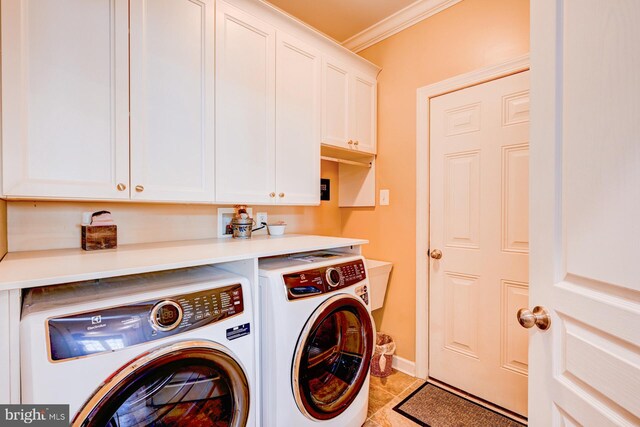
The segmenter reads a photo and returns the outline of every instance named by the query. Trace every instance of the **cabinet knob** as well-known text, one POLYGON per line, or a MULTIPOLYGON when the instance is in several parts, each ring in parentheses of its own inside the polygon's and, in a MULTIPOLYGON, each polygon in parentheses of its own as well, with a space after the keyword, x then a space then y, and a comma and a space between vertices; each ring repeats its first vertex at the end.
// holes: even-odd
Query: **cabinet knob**
POLYGON ((144 187, 141 185, 136 185, 135 189, 137 193, 138 192, 142 192, 144 191, 144 187))
POLYGON ((117 190, 120 191, 125 191, 127 187, 126 186, 126 185, 122 183, 118 183, 120 184, 117 184, 117 190))
POLYGON ((347 143, 350 145, 352 145, 354 143, 353 140, 349 140, 347 143))
POLYGON ((285 193, 279 193, 279 197, 281 198, 285 197, 285 193))
POLYGON ((276 193, 274 192, 272 192, 268 195, 272 198, 274 198, 276 195, 276 193))
POLYGON ((357 146, 359 145, 359 141, 355 140, 357 141, 354 141, 354 145, 357 146))

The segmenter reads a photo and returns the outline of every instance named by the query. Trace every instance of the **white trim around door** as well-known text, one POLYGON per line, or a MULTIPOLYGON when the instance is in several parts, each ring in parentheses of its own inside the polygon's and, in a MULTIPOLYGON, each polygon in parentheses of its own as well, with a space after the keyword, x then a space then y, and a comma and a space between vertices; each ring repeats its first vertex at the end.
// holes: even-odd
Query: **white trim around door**
POLYGON ((422 87, 417 89, 416 179, 416 339, 415 372, 416 377, 426 379, 428 375, 428 358, 429 350, 428 335, 429 309, 428 292, 428 283, 429 214, 429 102, 431 98, 520 72, 529 69, 529 55, 527 54, 505 62, 453 77, 434 84, 422 87))

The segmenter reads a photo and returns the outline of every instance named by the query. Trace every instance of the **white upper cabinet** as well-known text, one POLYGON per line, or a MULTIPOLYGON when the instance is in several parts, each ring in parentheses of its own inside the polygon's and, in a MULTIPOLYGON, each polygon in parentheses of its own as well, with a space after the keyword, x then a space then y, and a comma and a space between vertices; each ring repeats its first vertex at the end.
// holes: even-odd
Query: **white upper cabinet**
POLYGON ((349 132, 350 105, 349 94, 349 74, 345 67, 334 61, 325 61, 323 68, 323 95, 322 116, 323 132, 322 143, 348 148, 349 132))
POLYGON ((351 80, 353 90, 351 91, 352 101, 351 105, 352 111, 352 119, 350 122, 354 149, 364 152, 372 153, 376 153, 376 81, 354 73, 351 80))
POLYGON ((3 191, 5 196, 74 199, 126 199, 160 201, 213 201, 214 111, 213 61, 214 13, 213 0, 91 0, 40 1, 36 0, 2 0, 3 95, 2 99, 3 191))
POLYGON ((276 197, 274 168, 275 158, 275 28, 221 1, 217 5, 216 51, 216 201, 223 203, 246 203, 271 204, 276 197))
POLYGON ((216 201, 222 203, 281 204, 319 204, 320 150, 320 53, 282 32, 260 20, 224 2, 218 2, 216 35, 216 201))
POLYGON ((321 113, 320 109, 321 69, 321 60, 319 52, 282 32, 278 31, 276 53, 276 180, 277 202, 281 204, 320 204, 320 135, 321 113))
POLYGON ((376 66, 265 3, 252 0, 0 0, 2 71, 2 175, 0 195, 9 198, 25 198, 250 204, 319 205, 321 143, 338 155, 374 156, 376 148, 376 66))
POLYGON ((29 0, 1 0, 2 57, 2 90, 3 191, 5 196, 106 199, 125 199, 129 197, 129 129, 128 106, 129 93, 128 40, 128 0, 63 0, 51 1, 29 0))
POLYGON ((131 198, 137 200, 192 201, 213 201, 214 125, 214 0, 137 0, 131 2, 130 16, 131 22, 130 56, 131 78, 131 198))
POLYGON ((376 154, 376 82, 375 77, 367 77, 330 58, 326 58, 323 65, 322 138, 323 144, 370 154, 376 154))

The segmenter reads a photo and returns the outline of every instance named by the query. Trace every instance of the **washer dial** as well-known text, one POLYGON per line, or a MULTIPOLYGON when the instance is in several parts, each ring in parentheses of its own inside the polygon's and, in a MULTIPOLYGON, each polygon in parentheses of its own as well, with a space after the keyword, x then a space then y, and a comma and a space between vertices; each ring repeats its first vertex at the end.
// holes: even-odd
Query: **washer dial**
POLYGON ((161 331, 170 331, 178 327, 183 317, 183 311, 181 306, 176 302, 169 300, 165 300, 156 304, 152 310, 150 318, 151 323, 154 329, 161 331))

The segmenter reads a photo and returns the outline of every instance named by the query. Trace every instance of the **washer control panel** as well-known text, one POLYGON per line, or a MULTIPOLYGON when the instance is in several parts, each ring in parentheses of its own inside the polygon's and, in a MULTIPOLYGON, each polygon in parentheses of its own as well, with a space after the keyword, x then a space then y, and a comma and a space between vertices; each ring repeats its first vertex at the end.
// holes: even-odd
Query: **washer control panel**
POLYGON ((366 270, 363 261, 360 259, 344 263, 292 273, 284 274, 283 278, 287 291, 287 296, 289 300, 294 300, 313 296, 338 290, 345 287, 352 286, 366 279, 366 270))
POLYGON ((146 301, 48 319, 47 324, 49 339, 49 356, 52 361, 58 361, 118 350, 192 330, 221 321, 245 311, 241 284, 236 284, 214 289, 172 296, 167 298, 146 301))

